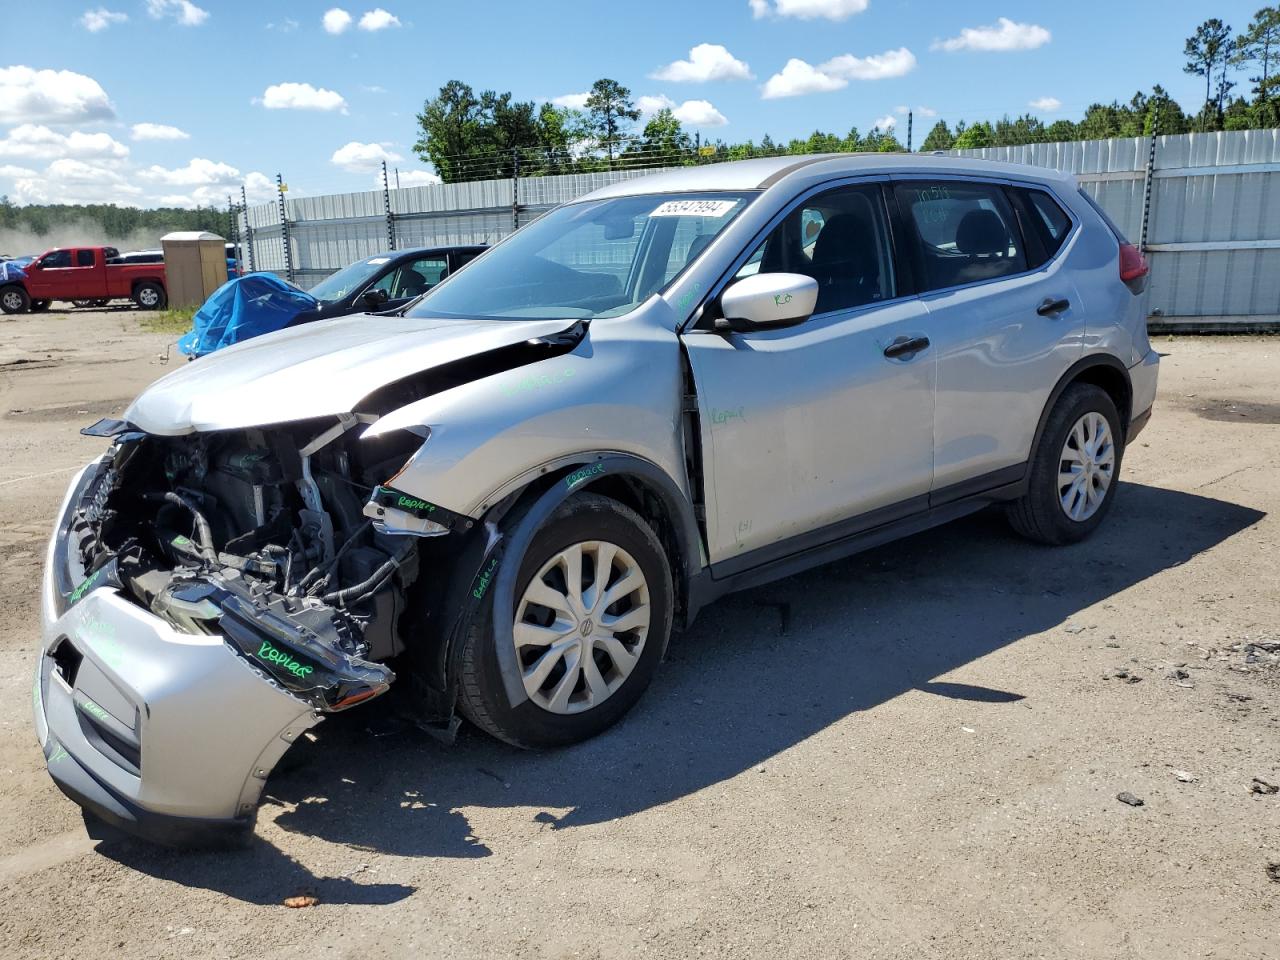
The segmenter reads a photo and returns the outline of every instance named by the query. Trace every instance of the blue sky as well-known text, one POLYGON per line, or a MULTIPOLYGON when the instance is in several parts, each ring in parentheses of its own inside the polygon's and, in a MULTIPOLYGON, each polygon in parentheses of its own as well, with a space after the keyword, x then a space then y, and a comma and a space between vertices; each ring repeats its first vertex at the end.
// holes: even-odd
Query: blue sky
POLYGON ((1012 3, 983 0, 650 0, 644 3, 379 0, 357 3, 287 3, 268 0, 108 0, 73 3, 45 1, 6 19, 6 52, 0 55, 0 190, 19 202, 224 203, 247 180, 251 201, 268 198, 275 173, 282 170, 294 195, 370 188, 380 157, 390 157, 406 183, 429 175, 412 153, 416 111, 448 79, 515 93, 521 99, 570 101, 601 75, 618 79, 649 107, 669 102, 703 137, 790 139, 818 128, 840 133, 893 119, 905 141, 904 106, 915 110, 916 144, 937 118, 974 120, 1031 110, 1046 119, 1078 118, 1089 102, 1121 98, 1160 82, 1189 109, 1197 108, 1204 81, 1182 73, 1182 43, 1200 21, 1217 15, 1240 31, 1261 1, 1012 3))

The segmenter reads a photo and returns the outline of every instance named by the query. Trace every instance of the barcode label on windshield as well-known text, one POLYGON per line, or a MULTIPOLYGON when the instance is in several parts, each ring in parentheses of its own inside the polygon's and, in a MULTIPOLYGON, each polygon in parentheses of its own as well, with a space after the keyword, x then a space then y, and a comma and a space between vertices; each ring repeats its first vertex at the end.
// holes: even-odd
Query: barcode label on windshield
POLYGON ((738 201, 730 200, 691 200, 671 200, 663 202, 649 215, 654 217, 665 216, 696 216, 717 218, 727 215, 736 205, 738 201))

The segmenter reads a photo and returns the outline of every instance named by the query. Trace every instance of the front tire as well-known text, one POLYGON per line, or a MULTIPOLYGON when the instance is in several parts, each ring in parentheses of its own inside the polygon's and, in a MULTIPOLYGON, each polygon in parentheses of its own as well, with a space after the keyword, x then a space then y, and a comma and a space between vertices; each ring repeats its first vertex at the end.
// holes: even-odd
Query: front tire
POLYGON ((509 703, 499 666, 493 604, 486 604, 466 627, 457 662, 460 710, 468 720, 492 735, 521 748, 559 746, 591 738, 616 722, 633 706, 650 683, 664 652, 671 631, 673 596, 670 567, 658 537, 637 513, 610 498, 583 492, 566 500, 535 534, 524 557, 505 557, 503 563, 518 563, 514 609, 502 613, 511 618, 515 652, 527 698, 514 708, 509 703))
POLYGON ((0 309, 6 314, 19 314, 27 311, 31 305, 31 300, 25 289, 19 286, 8 286, 0 289, 0 309))
POLYGON ((1120 417, 1113 400, 1101 387, 1086 383, 1074 383, 1065 390, 1051 412, 1031 462, 1026 495, 1010 504, 1008 517, 1015 531, 1028 538, 1051 546, 1077 542, 1090 535, 1103 522, 1115 498, 1124 445, 1120 417))
POLYGON ((140 309, 149 310, 161 310, 165 308, 167 301, 166 293, 163 287, 158 284, 150 282, 146 282, 138 285, 134 291, 133 300, 140 309))

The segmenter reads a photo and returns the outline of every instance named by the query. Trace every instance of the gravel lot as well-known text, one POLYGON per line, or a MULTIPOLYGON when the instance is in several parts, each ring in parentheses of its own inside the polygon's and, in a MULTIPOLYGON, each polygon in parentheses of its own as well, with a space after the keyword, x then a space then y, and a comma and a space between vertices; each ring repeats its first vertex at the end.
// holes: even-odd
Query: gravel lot
POLYGON ((246 850, 192 855, 87 839, 77 810, 49 781, 31 728, 28 683, 37 641, 37 588, 46 536, 70 473, 102 444, 77 435, 78 427, 118 411, 165 368, 157 358, 174 337, 140 332, 134 311, 29 315, 0 321, 0 709, 0 939, 7 957, 617 957, 1179 958, 1280 956, 1280 837, 1280 794, 1252 793, 1253 778, 1280 785, 1280 338, 1160 339, 1165 358, 1155 419, 1127 455, 1117 507, 1100 533, 1086 544, 1051 551, 1019 541, 993 512, 716 604, 678 639, 654 686, 629 719, 596 741, 557 753, 523 754, 466 729, 453 749, 395 727, 377 704, 326 722, 270 782, 256 837, 246 850), (303 891, 318 896, 319 906, 289 911, 281 901, 303 891), (1145 801, 1135 808, 1116 800, 1126 790, 1145 801))

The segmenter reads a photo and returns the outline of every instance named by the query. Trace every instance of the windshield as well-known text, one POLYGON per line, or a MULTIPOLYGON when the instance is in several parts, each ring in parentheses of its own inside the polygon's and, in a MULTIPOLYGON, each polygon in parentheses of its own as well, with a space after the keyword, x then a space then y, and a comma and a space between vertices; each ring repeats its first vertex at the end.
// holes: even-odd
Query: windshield
POLYGON ((343 299, 363 286, 385 267, 392 260, 390 256, 380 255, 356 262, 331 275, 307 291, 319 301, 332 303, 343 299))
POLYGON ((407 312, 411 316, 517 319, 588 319, 617 316, 627 312, 667 286, 747 204, 754 194, 707 193, 697 194, 631 196, 563 206, 528 225, 424 297, 407 312))

